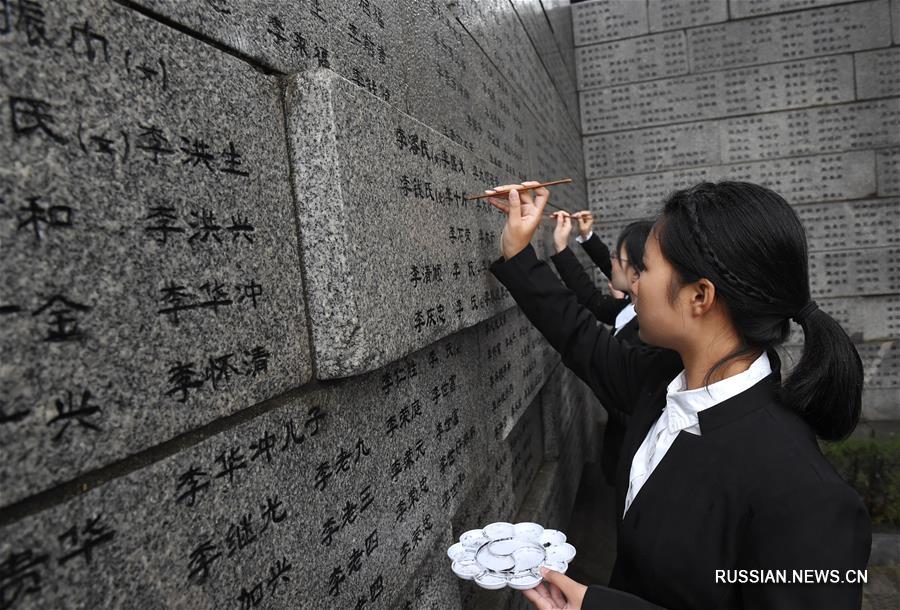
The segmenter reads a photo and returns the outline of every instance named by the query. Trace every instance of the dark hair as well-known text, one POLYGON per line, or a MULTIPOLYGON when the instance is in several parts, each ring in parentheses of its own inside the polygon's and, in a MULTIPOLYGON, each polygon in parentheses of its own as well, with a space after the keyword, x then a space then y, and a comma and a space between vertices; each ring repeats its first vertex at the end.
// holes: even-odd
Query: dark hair
POLYGON ((774 359, 773 369, 781 364, 773 348, 786 340, 790 331, 789 319, 797 315, 805 336, 802 357, 780 390, 783 402, 796 410, 821 438, 832 440, 846 438, 856 426, 860 416, 863 370, 859 355, 847 334, 833 318, 810 304, 807 242, 803 226, 791 206, 776 192, 755 184, 724 181, 717 183, 704 183, 673 193, 667 200, 655 230, 662 255, 676 268, 681 283, 692 283, 704 277, 715 285, 717 295, 726 308, 742 342, 742 347, 715 365, 707 375, 707 383, 714 370, 731 360, 764 350, 774 359))
POLYGON ((637 270, 643 271, 643 263, 645 243, 653 227, 653 221, 647 220, 640 220, 631 223, 624 227, 617 238, 616 247, 616 253, 620 253, 624 244, 629 263, 637 270))

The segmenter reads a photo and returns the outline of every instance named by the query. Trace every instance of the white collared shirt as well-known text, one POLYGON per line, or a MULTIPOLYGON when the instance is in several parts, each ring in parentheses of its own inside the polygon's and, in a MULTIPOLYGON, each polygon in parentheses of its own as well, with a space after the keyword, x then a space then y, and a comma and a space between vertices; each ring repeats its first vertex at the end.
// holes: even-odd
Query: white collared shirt
POLYGON ((586 237, 585 235, 583 238, 580 234, 576 235, 575 240, 580 244, 582 244, 587 241, 593 236, 593 232, 591 231, 590 230, 586 237))
POLYGON ((772 372, 771 364, 764 351, 746 371, 707 386, 691 390, 685 390, 686 382, 685 371, 681 372, 667 387, 666 404, 660 416, 633 457, 629 477, 629 485, 626 496, 623 518, 635 497, 673 443, 679 432, 683 430, 696 435, 701 436, 698 413, 731 398, 753 386, 772 372))
POLYGON ((630 303, 619 312, 615 320, 615 328, 614 335, 618 334, 621 329, 636 316, 635 308, 633 303, 630 303))

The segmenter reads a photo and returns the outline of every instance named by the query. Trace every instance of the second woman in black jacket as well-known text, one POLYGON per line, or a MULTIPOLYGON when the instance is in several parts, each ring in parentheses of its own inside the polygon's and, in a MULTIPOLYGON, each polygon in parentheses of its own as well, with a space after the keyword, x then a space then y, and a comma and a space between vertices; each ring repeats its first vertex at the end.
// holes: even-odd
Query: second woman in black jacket
MULTIPOLYGON (((611 288, 626 293, 626 298, 620 299, 603 292, 591 280, 574 253, 567 245, 572 227, 572 217, 564 212, 556 212, 557 226, 554 232, 554 245, 557 253, 550 257, 565 285, 573 291, 579 303, 587 309, 601 322, 615 328, 613 334, 621 342, 636 345, 643 345, 638 336, 638 321, 632 306, 631 287, 638 277, 644 254, 644 246, 653 224, 647 220, 635 221, 625 226, 617 237, 615 251, 611 253, 597 235, 591 231, 592 219, 585 220, 583 216, 577 216, 580 234, 590 233, 588 238, 580 243, 592 260, 609 279, 611 288), (618 323, 623 313, 634 316, 622 323, 618 323), (601 249, 606 255, 600 255, 601 249)), ((601 446, 601 470, 608 484, 614 487, 616 468, 627 424, 625 411, 621 406, 606 408, 608 415, 601 446)))

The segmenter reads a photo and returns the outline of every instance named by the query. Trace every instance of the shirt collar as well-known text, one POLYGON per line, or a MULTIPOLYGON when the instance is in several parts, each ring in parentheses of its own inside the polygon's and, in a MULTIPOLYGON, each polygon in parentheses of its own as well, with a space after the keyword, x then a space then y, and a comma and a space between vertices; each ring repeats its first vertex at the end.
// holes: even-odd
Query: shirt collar
POLYGON ((614 335, 618 333, 628 323, 634 318, 636 317, 636 311, 633 303, 629 303, 618 313, 614 323, 615 327, 614 335))
POLYGON ((681 372, 667 387, 665 412, 670 433, 675 434, 681 430, 694 428, 694 432, 699 434, 699 412, 725 401, 750 388, 772 373, 771 365, 767 355, 764 351, 746 371, 707 386, 691 390, 684 390, 686 378, 685 371, 681 372))

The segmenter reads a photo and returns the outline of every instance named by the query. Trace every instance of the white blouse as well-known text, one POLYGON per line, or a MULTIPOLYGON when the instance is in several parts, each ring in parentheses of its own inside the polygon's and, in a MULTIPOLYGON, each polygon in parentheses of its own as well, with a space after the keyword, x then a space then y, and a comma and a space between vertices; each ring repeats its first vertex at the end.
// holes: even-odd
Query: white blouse
POLYGON ((746 371, 707 386, 692 390, 685 390, 686 382, 685 371, 681 372, 667 387, 666 404, 654 426, 649 431, 643 442, 634 455, 631 466, 623 516, 646 481, 663 458, 681 430, 697 435, 701 435, 698 413, 737 395, 753 386, 772 372, 770 361, 764 351, 746 371))
POLYGON ((636 311, 633 303, 630 303, 620 311, 617 315, 614 326, 615 328, 614 335, 618 334, 626 324, 636 317, 636 311))

